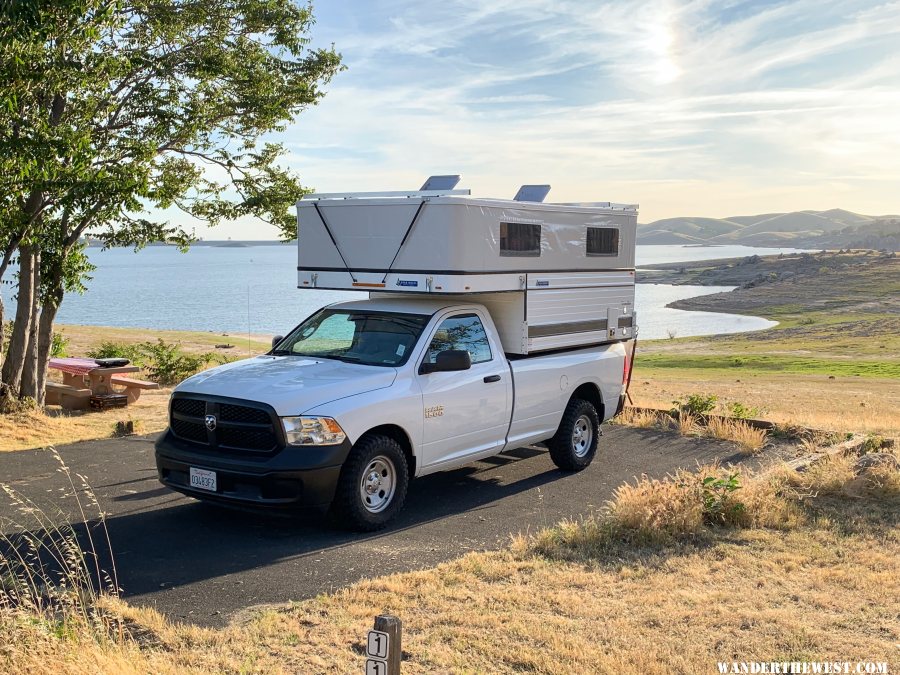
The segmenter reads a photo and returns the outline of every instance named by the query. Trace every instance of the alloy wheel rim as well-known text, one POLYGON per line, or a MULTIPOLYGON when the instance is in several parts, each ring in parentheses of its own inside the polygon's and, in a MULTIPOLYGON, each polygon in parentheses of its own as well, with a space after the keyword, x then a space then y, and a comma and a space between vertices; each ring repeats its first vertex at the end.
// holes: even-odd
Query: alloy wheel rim
POLYGON ((588 454, 593 440, 593 431, 590 419, 585 415, 580 415, 575 422, 572 435, 572 446, 575 455, 580 458, 588 454))
POLYGON ((371 513, 378 513, 386 509, 393 499, 396 488, 396 470, 392 461, 385 456, 377 456, 371 460, 362 474, 360 485, 360 498, 365 509, 371 513))

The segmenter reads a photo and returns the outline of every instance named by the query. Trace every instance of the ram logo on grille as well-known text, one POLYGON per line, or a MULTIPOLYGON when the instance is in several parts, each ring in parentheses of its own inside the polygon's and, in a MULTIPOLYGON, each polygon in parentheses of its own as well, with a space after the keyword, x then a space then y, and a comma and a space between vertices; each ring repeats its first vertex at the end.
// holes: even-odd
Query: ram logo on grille
POLYGON ((213 415, 205 415, 205 424, 206 428, 210 431, 215 431, 217 424, 217 418, 213 415))

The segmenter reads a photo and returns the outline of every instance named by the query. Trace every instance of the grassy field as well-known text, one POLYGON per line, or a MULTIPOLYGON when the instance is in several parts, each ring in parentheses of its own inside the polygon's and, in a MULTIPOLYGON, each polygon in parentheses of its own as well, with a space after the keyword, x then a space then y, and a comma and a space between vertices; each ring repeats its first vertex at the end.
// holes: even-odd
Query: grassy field
POLYGON ((900 472, 887 466, 857 474, 851 458, 838 457, 801 474, 778 471, 753 479, 744 477, 734 493, 716 492, 708 502, 702 478, 724 474, 712 467, 664 481, 644 481, 619 488, 613 502, 595 516, 516 539, 507 551, 470 554, 432 569, 367 580, 311 600, 248 611, 222 631, 171 623, 150 609, 131 607, 115 599, 101 602, 102 624, 0 608, 0 666, 9 672, 50 673, 342 673, 363 671, 363 639, 375 615, 388 611, 404 621, 403 673, 713 673, 719 661, 859 661, 897 664, 900 622, 892 599, 900 595, 900 472))

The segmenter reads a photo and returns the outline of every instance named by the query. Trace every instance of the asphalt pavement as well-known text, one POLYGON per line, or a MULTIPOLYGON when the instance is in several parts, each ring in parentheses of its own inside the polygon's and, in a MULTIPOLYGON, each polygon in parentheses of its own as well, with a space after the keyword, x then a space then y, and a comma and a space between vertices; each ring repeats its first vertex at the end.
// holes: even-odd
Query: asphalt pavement
MULTIPOLYGON (((421 478, 412 482, 404 510, 392 526, 378 533, 364 535, 339 531, 320 518, 292 518, 263 513, 236 511, 201 503, 171 491, 158 484, 153 454, 153 436, 138 436, 73 444, 57 449, 73 473, 85 475, 106 515, 119 585, 129 603, 153 606, 173 619, 214 626, 226 624, 236 612, 256 605, 304 599, 345 586, 363 578, 430 567, 473 550, 499 549, 509 543, 511 535, 539 529, 565 518, 587 514, 609 500, 615 487, 644 473, 658 478, 680 467, 688 468, 717 459, 726 462, 739 462, 732 445, 663 432, 606 425, 595 462, 585 471, 569 475, 554 468, 547 451, 538 445, 511 451, 466 467, 421 478)), ((78 522, 74 499, 56 460, 48 451, 0 452, 0 480, 48 509, 60 508, 78 522)), ((8 534, 24 519, 5 497, 0 497, 0 517, 8 534)))

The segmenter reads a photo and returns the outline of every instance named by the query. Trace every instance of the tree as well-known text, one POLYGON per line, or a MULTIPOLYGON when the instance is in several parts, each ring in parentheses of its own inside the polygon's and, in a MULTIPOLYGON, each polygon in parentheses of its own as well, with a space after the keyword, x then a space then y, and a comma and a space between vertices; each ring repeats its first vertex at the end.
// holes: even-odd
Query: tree
POLYGON ((183 227, 148 217, 151 210, 177 209, 208 224, 250 215, 276 225, 287 239, 296 234, 289 208, 305 191, 297 177, 277 164, 284 148, 266 139, 324 96, 322 88, 342 66, 334 49, 309 48, 312 8, 289 0, 55 0, 0 3, 0 174, 0 279, 15 254, 19 261, 16 319, 2 371, 4 395, 42 399, 53 320, 65 292, 80 288, 90 268, 81 241, 87 234, 109 246, 142 246, 159 240, 187 247, 193 238, 183 227))

